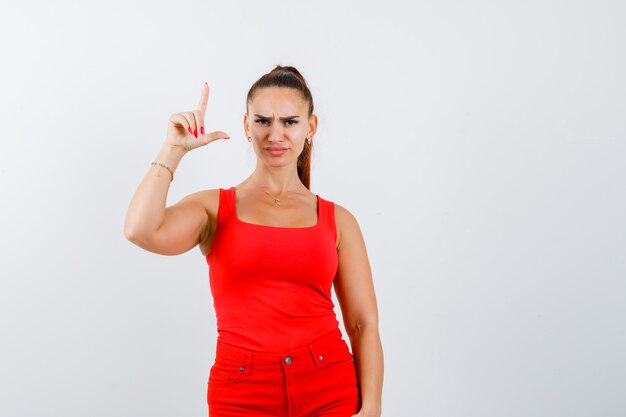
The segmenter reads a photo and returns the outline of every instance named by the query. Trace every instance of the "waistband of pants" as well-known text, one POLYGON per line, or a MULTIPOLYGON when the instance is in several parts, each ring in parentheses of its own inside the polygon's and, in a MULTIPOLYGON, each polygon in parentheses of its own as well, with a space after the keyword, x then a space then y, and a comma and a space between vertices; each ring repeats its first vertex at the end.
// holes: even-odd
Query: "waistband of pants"
POLYGON ((323 352, 336 349, 337 350, 344 349, 348 351, 347 345, 338 327, 325 335, 311 342, 304 346, 282 353, 260 353, 243 350, 220 342, 216 343, 216 362, 225 362, 241 366, 241 372, 248 372, 253 368, 275 369, 282 368, 286 366, 297 366, 304 362, 312 362, 317 365, 318 361, 323 360, 323 352))

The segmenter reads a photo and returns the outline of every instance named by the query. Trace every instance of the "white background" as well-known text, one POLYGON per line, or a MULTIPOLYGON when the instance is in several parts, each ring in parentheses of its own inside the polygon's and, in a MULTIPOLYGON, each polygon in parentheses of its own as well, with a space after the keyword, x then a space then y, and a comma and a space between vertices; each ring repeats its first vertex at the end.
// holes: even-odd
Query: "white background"
POLYGON ((296 66, 309 82, 320 121, 313 158, 312 191, 353 211, 366 239, 377 292, 385 365, 383 415, 444 417, 625 416, 626 278, 626 122, 626 4, 622 1, 535 1, 484 1, 360 2, 288 1, 206 2, 197 1, 17 2, 2 5, 0 16, 1 67, 0 220, 0 416, 205 416, 207 375, 215 352, 216 330, 206 262, 197 248, 174 258, 144 251, 124 238, 123 221, 132 196, 163 142, 170 113, 195 109, 204 80, 211 88, 206 121, 207 131, 224 130, 232 137, 187 154, 179 166, 168 195, 168 206, 191 192, 236 184, 252 172, 256 157, 243 133, 244 98, 253 82, 277 64, 296 66))

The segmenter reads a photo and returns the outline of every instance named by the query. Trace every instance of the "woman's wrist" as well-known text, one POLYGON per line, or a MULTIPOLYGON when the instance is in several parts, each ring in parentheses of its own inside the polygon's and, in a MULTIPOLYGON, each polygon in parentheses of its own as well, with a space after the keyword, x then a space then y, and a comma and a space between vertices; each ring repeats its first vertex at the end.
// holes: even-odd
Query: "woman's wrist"
POLYGON ((379 417, 381 414, 381 404, 379 403, 375 403, 367 402, 362 404, 361 411, 362 412, 364 416, 371 417, 379 417))
POLYGON ((164 144, 155 158, 153 162, 161 163, 166 165, 174 172, 181 160, 185 154, 185 152, 170 145, 164 144))

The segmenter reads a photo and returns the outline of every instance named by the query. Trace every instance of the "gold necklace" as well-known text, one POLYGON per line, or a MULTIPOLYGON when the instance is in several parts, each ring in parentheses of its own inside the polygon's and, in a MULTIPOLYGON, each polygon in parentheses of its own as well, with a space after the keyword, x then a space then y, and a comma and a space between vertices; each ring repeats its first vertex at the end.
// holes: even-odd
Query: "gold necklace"
MULTIPOLYGON (((268 191, 264 190, 264 193, 271 197, 274 201, 274 205, 277 207, 280 207, 281 203, 281 198, 275 197, 271 195, 268 191)), ((296 191, 292 191, 288 190, 285 192, 294 192, 296 191)))
POLYGON ((281 202, 281 199, 279 198, 274 197, 267 191, 264 192, 269 196, 274 199, 274 203, 276 207, 280 206, 281 202))
MULTIPOLYGON (((277 208, 278 207, 281 205, 281 198, 276 197, 271 195, 268 191, 264 191, 267 195, 274 199, 274 204, 277 208)), ((286 192, 290 192, 295 193, 295 191, 291 191, 287 190, 286 192)))

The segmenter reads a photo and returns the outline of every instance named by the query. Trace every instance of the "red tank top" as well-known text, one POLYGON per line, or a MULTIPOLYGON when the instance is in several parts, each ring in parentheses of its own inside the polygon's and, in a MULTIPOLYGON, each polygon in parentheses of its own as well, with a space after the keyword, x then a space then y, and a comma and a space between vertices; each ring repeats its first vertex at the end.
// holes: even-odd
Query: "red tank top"
POLYGON ((235 187, 227 189, 219 189, 219 207, 214 238, 206 258, 209 269, 209 279, 216 316, 218 336, 217 341, 232 346, 256 352, 280 353, 303 346, 337 328, 339 324, 336 317, 331 296, 332 283, 337 270, 336 231, 334 213, 334 203, 317 196, 318 220, 315 226, 297 228, 277 227, 248 223, 238 219, 235 209, 235 187))

